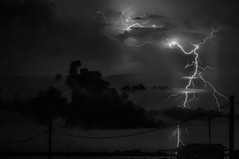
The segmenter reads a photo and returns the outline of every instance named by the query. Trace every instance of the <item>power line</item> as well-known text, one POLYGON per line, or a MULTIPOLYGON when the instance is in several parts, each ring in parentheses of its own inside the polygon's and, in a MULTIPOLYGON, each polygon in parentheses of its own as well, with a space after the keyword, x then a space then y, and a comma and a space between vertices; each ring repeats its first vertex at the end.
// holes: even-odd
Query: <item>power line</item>
POLYGON ((215 109, 203 114, 196 116, 195 116, 191 118, 180 121, 176 123, 171 124, 162 126, 157 128, 152 129, 139 132, 130 134, 123 135, 111 136, 95 137, 97 136, 88 136, 76 135, 70 134, 53 129, 53 131, 59 134, 67 136, 80 138, 89 139, 108 139, 121 138, 133 136, 140 135, 156 131, 167 128, 171 127, 176 126, 179 124, 180 124, 193 120, 197 119, 210 114, 214 113, 219 110, 222 109, 223 109, 229 106, 229 104, 227 104, 223 106, 222 107, 215 109))
POLYGON ((225 112, 227 115, 230 111, 230 107, 227 107, 222 110, 224 114, 225 112))
MULTIPOLYGON (((149 133, 163 129, 175 126, 179 124, 182 124, 189 121, 194 120, 201 117, 214 113, 219 110, 222 109, 226 110, 229 105, 230 104, 227 104, 219 108, 210 111, 206 113, 196 116, 195 116, 191 118, 180 121, 176 123, 171 124, 162 126, 157 128, 147 130, 135 133, 123 135, 111 136, 95 137, 97 136, 86 136, 76 135, 70 134, 53 129, 53 131, 59 134, 67 136, 80 138, 89 139, 108 139, 121 138, 133 136, 140 135, 144 134, 149 133)), ((48 130, 26 138, 13 141, 4 141, 0 142, 0 144, 8 144, 17 143, 26 142, 31 140, 35 138, 43 135, 48 133, 48 130)), ((235 104, 239 104, 239 102, 235 102, 235 104)))
POLYGON ((229 104, 225 104, 225 105, 219 108, 209 111, 208 112, 194 117, 187 119, 183 120, 177 123, 179 124, 193 120, 207 115, 214 113, 218 111, 220 111, 225 108, 229 106, 229 104))
POLYGON ((7 144, 20 143, 29 141, 35 138, 43 135, 48 133, 48 129, 47 131, 44 131, 35 135, 22 139, 17 140, 13 141, 1 141, 0 144, 7 144))

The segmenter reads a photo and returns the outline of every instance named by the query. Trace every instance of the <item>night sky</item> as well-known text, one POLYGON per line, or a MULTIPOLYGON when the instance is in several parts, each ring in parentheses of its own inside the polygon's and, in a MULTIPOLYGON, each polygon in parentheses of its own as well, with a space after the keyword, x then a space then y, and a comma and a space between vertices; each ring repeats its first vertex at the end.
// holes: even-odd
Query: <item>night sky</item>
MULTIPOLYGON (((217 30, 210 39, 197 50, 204 67, 209 66, 215 68, 203 71, 203 77, 211 83, 225 98, 233 94, 238 102, 239 87, 238 38, 239 33, 238 8, 234 0, 118 0, 0 0, 0 93, 1 97, 0 132, 0 141, 9 141, 30 136, 47 129, 47 123, 52 121, 54 129, 72 134, 101 137, 125 135, 163 126, 207 112, 208 110, 217 109, 212 87, 205 87, 201 80, 195 80, 196 97, 190 104, 190 109, 183 107, 183 97, 166 100, 168 96, 184 90, 189 78, 184 78, 193 74, 193 67, 185 68, 186 65, 191 63, 195 57, 191 55, 186 55, 177 47, 169 47, 168 42, 177 41, 188 52, 193 49, 193 45, 202 42, 213 30, 217 30), (56 99, 58 104, 41 105, 41 98, 55 91, 57 95, 50 96, 49 101, 56 99), (61 91, 62 97, 58 100, 58 95, 61 91), (139 24, 129 28, 132 24, 139 24), (18 104, 13 103, 18 100, 18 104)), ((141 135, 117 139, 82 139, 54 134, 53 149, 57 151, 65 151, 67 147, 74 151, 112 151, 117 150, 140 149, 150 151, 176 147, 176 138, 171 135, 176 126, 141 135)), ((182 124, 182 139, 184 143, 208 143, 208 135, 207 118, 205 117, 182 124)), ((213 143, 220 143, 228 147, 228 118, 213 119, 212 138, 213 143)), ((1 149, 46 150, 47 136, 25 143, 9 144, 1 145, 1 149)), ((229 101, 218 95, 219 106, 225 105, 229 101)), ((238 107, 237 109, 235 134, 239 133, 238 121, 239 117, 238 107)), ((235 148, 239 149, 239 138, 235 137, 235 148)))

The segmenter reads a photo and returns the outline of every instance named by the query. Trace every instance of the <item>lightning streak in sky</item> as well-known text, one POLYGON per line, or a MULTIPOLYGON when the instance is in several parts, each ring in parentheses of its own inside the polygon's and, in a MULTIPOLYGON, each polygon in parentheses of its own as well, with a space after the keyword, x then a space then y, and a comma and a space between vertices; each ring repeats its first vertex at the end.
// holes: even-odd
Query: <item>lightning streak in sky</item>
MULTIPOLYGON (((193 101, 195 99, 196 95, 195 83, 195 79, 199 79, 203 82, 205 87, 210 87, 213 91, 213 96, 218 107, 220 110, 219 98, 217 97, 221 97, 227 100, 228 100, 224 95, 217 91, 217 89, 207 80, 203 77, 203 71, 215 69, 209 66, 203 67, 202 65, 202 61, 200 61, 199 56, 198 50, 200 49, 200 46, 204 45, 207 41, 213 38, 214 33, 218 32, 220 30, 218 29, 214 29, 211 25, 212 29, 212 30, 209 35, 205 37, 202 42, 201 42, 197 44, 192 44, 193 48, 191 51, 187 51, 176 41, 172 41, 167 44, 171 48, 178 47, 184 54, 189 55, 193 55, 195 56, 193 61, 185 66, 185 69, 194 67, 194 71, 192 75, 188 77, 183 78, 188 80, 188 81, 187 85, 186 85, 184 90, 179 91, 175 94, 170 95, 168 98, 169 99, 172 97, 179 97, 175 99, 177 100, 180 98, 184 97, 183 106, 185 108, 190 108, 190 107, 189 103, 193 101)), ((121 30, 129 32, 134 28, 156 28, 158 27, 154 24, 150 26, 143 25, 148 23, 150 19, 147 19, 147 17, 145 14, 144 17, 147 20, 141 24, 134 21, 135 20, 130 17, 132 16, 126 16, 126 12, 127 12, 133 7, 131 6, 122 11, 120 18, 121 18, 121 21, 123 28, 114 28, 121 30)), ((138 47, 138 48, 150 43, 152 42, 148 41, 138 44, 138 42, 133 40, 127 39, 127 41, 126 41, 129 46, 138 47)), ((103 15, 102 16, 108 25, 108 21, 106 17, 103 13, 98 11, 97 14, 103 15)))
POLYGON ((146 24, 148 24, 150 20, 151 19, 148 19, 146 15, 144 15, 145 21, 141 23, 135 22, 135 20, 133 20, 131 16, 126 17, 126 15, 125 15, 127 11, 128 11, 134 6, 131 6, 127 8, 122 11, 120 18, 121 18, 121 22, 124 27, 125 28, 116 28, 114 29, 119 29, 125 31, 130 31, 134 28, 156 28, 160 27, 154 24, 151 27, 150 25, 146 26, 146 24))
POLYGON ((108 21, 105 15, 103 15, 105 14, 99 11, 96 12, 96 13, 101 15, 105 21, 106 24, 108 24, 108 21))
MULTIPOLYGON (((177 91, 176 93, 169 96, 168 99, 172 98, 170 97, 175 97, 174 101, 184 98, 183 103, 183 108, 188 108, 190 107, 189 103, 193 101, 196 97, 196 93, 198 90, 196 89, 195 80, 199 79, 203 82, 205 87, 209 87, 213 90, 212 94, 214 98, 219 109, 220 109, 219 99, 217 98, 221 97, 227 100, 228 100, 226 97, 216 90, 216 88, 207 80, 203 77, 203 72, 209 70, 215 69, 215 68, 208 66, 204 67, 202 61, 200 61, 198 51, 202 45, 203 45, 209 40, 213 38, 214 33, 218 32, 220 30, 218 29, 214 29, 211 25, 212 29, 212 30, 209 35, 205 37, 206 38, 201 42, 197 44, 192 44, 193 48, 191 51, 186 51, 182 45, 181 45, 176 41, 172 41, 166 44, 171 48, 177 47, 186 55, 194 55, 194 59, 191 63, 187 63, 184 69, 193 68, 193 73, 189 76, 182 77, 188 81, 186 85, 184 90, 177 91)), ((131 6, 122 11, 120 17, 121 26, 119 27, 114 27, 114 29, 120 30, 124 32, 130 32, 135 28, 141 28, 143 29, 148 28, 153 29, 161 27, 154 24, 150 25, 149 23, 150 19, 145 15, 144 16, 139 23, 136 18, 133 18, 129 15, 127 15, 127 12, 133 7, 131 6)), ((181 137, 182 135, 182 130, 180 126, 178 121, 177 128, 173 131, 171 136, 176 138, 177 140, 177 145, 176 143, 177 148, 184 144, 181 137)), ((126 39, 126 43, 130 46, 139 48, 151 43, 152 42, 148 41, 138 44, 138 41, 133 37, 126 39)), ((98 11, 97 14, 100 14, 103 18, 104 19, 106 24, 108 24, 108 21, 104 13, 98 11)), ((187 128, 185 131, 188 134, 187 128)))
MULTIPOLYGON (((121 18, 121 22, 124 27, 125 28, 117 28, 115 29, 119 29, 121 30, 130 32, 133 28, 156 28, 158 27, 154 24, 151 26, 144 26, 149 23, 150 19, 147 19, 147 18, 145 14, 144 16, 146 19, 142 24, 136 22, 130 17, 132 16, 126 17, 126 15, 125 15, 127 11, 128 11, 133 7, 131 6, 127 8, 122 11, 120 18, 121 18)), ((152 43, 149 41, 145 41, 147 42, 144 42, 140 44, 133 43, 129 43, 128 42, 129 46, 139 47, 137 48, 142 47, 144 46, 144 45, 152 43)))
MULTIPOLYGON (((131 16, 126 16, 126 13, 134 6, 130 6, 122 11, 120 16, 120 20, 123 27, 114 27, 114 29, 119 30, 130 32, 134 28, 150 28, 154 29, 160 27, 152 23, 152 26, 148 25, 146 27, 146 24, 148 24, 150 20, 150 18, 149 20, 145 14, 144 16, 142 17, 146 19, 141 23, 143 24, 136 22, 135 21, 131 16)), ((147 44, 149 44, 152 42, 148 41, 142 42, 141 44, 137 44, 137 42, 127 41, 128 46, 139 47, 137 48, 142 47, 147 44)), ((99 11, 97 11, 96 14, 98 14, 102 16, 106 24, 110 24, 109 23, 104 13, 99 11)))
POLYGON ((213 37, 214 33, 220 30, 218 29, 215 30, 211 25, 212 29, 212 32, 201 42, 197 44, 192 44, 194 48, 191 51, 187 52, 177 41, 173 41, 169 43, 168 44, 170 48, 173 48, 175 46, 179 48, 183 53, 187 55, 193 54, 196 56, 195 57, 191 64, 188 64, 184 67, 186 68, 190 67, 194 67, 194 71, 192 75, 188 77, 188 82, 186 86, 184 91, 178 92, 177 93, 170 96, 169 97, 169 98, 178 96, 179 94, 183 94, 185 98, 184 97, 183 107, 186 108, 190 108, 189 103, 195 99, 195 93, 197 92, 193 91, 195 88, 195 86, 194 79, 198 79, 197 78, 201 79, 201 81, 203 81, 205 87, 209 86, 212 88, 213 92, 213 96, 219 109, 220 109, 220 106, 218 97, 222 97, 227 100, 228 100, 227 97, 226 97, 216 90, 216 88, 208 81, 203 77, 203 71, 205 71, 209 69, 215 69, 209 66, 203 67, 202 68, 202 63, 199 59, 199 54, 197 51, 199 50, 200 46, 204 44, 213 37))
POLYGON ((139 27, 144 28, 144 26, 142 26, 142 25, 138 23, 134 23, 134 19, 133 21, 131 17, 125 18, 125 13, 133 7, 131 6, 129 7, 124 10, 123 11, 121 15, 121 21, 122 23, 125 27, 126 28, 122 30, 129 31, 131 31, 131 28, 135 27, 139 27), (133 23, 134 24, 129 24, 129 23, 133 23))
POLYGON ((133 43, 128 43, 130 44, 128 45, 134 47, 132 46, 137 47, 138 47, 138 48, 143 46, 147 44, 148 44, 152 43, 149 41, 147 41, 143 43, 138 45, 133 43))
MULTIPOLYGON (((181 139, 182 132, 180 128, 180 125, 178 124, 176 129, 172 132, 172 136, 176 137, 177 141, 177 148, 181 145, 179 144, 184 145, 183 141, 181 139)), ((186 131, 187 133, 187 130, 186 131)))

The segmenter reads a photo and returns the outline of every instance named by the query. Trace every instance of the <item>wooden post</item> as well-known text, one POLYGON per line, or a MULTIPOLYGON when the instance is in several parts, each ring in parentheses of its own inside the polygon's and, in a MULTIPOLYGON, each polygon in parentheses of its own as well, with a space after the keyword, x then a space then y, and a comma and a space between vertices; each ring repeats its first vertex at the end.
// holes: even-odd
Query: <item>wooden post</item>
POLYGON ((234 159, 234 96, 230 96, 230 113, 229 128, 229 159, 234 159))
POLYGON ((52 159, 51 158, 52 149, 51 151, 52 146, 51 148, 52 144, 52 125, 50 122, 49 126, 49 130, 48 143, 48 159, 52 159))
POLYGON ((208 122, 208 127, 209 131, 208 129, 209 133, 209 144, 211 144, 211 119, 213 118, 209 117, 208 122))

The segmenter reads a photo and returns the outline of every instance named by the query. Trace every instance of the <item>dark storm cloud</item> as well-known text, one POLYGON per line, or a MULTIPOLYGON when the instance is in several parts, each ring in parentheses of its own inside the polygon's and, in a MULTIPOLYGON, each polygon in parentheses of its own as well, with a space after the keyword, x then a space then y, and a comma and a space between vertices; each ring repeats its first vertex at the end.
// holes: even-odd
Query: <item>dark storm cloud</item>
MULTIPOLYGON (((1 73, 23 73, 36 72, 40 73, 44 68, 41 61, 60 61, 62 63, 56 62, 58 65, 62 64, 61 68, 67 64, 63 62, 67 59, 82 58, 82 60, 86 60, 90 63, 93 63, 102 67, 107 67, 115 62, 115 61, 120 60, 119 56, 120 49, 116 41, 113 40, 104 33, 104 29, 110 26, 96 21, 87 13, 86 17, 78 17, 77 20, 70 17, 63 16, 59 4, 52 1, 44 0, 27 0, 23 1, 15 1, 15 3, 9 3, 5 1, 0 1, 1 13, 0 19, 1 21, 1 43, 2 47, 1 62, 1 73), (30 67, 33 71, 29 71, 30 67), (89 19, 86 22, 85 19, 89 19)), ((81 5, 90 7, 87 1, 81 2, 81 5)), ((80 12, 85 12, 84 8, 78 8, 80 12)), ((54 67, 48 70, 53 71, 54 67)), ((91 3, 97 5, 95 1, 91 3)), ((104 5, 100 1, 99 4, 104 5)))
MULTIPOLYGON (((28 0, 20 2, 22 3, 18 4, 12 3, 8 3, 5 1, 0 1, 1 15, 0 14, 1 26, 1 42, 3 42, 4 49, 11 47, 29 47, 33 44, 32 40, 37 41, 37 34, 44 30, 45 27, 49 28, 51 25, 57 12, 57 6, 53 3, 48 2, 50 1, 41 1, 35 0, 33 1, 28 0)), ((19 1, 14 1, 17 2, 19 1)))
MULTIPOLYGON (((65 61, 68 59, 80 58, 101 68, 109 68, 121 60, 122 53, 120 49, 120 44, 115 40, 119 38, 121 42, 130 37, 134 37, 138 40, 156 39, 166 35, 174 29, 176 29, 178 24, 170 18, 160 14, 148 14, 153 19, 162 18, 163 28, 135 28, 130 32, 125 32, 119 35, 115 39, 105 34, 105 30, 112 29, 112 24, 103 24, 103 20, 97 21, 94 20, 93 16, 101 16, 95 14, 98 9, 106 14, 108 19, 117 18, 120 20, 120 12, 112 9, 111 7, 109 10, 110 1, 58 1, 58 3, 52 1, 42 0, 28 1, 17 0, 10 3, 7 1, 1 1, 1 14, 0 18, 2 22, 1 29, 2 52, 1 57, 1 72, 10 73, 8 72, 18 73, 22 71, 29 72, 29 68, 31 68, 32 72, 43 72, 38 69, 43 70, 42 61, 47 61, 44 59, 53 60, 60 65, 60 69, 63 69, 67 65, 65 61), (61 60, 61 64, 57 62, 61 60)), ((56 67, 49 70, 53 73, 56 67)))
POLYGON ((79 120, 81 126, 86 129, 96 128, 109 129, 117 129, 151 127, 157 127, 157 125, 161 125, 163 123, 160 121, 150 120, 146 115, 146 111, 141 107, 135 104, 128 99, 128 95, 124 93, 120 95, 117 90, 113 88, 111 88, 109 82, 102 79, 100 72, 94 71, 90 71, 85 68, 81 68, 81 63, 78 61, 76 61, 71 64, 68 76, 66 80, 66 84, 72 89, 72 94, 68 117, 67 124, 71 125, 72 122, 78 123, 79 120))
POLYGON ((146 86, 142 85, 144 84, 139 84, 137 85, 133 85, 131 88, 132 91, 143 91, 147 90, 146 86))
POLYGON ((153 40, 162 40, 162 39, 167 33, 168 32, 174 28, 176 27, 172 24, 166 24, 168 25, 162 28, 150 28, 152 27, 146 28, 132 28, 132 31, 128 32, 125 32, 121 34, 117 35, 117 37, 120 41, 124 41, 128 39, 129 38, 135 38, 140 41, 141 40, 149 39, 150 41, 153 40))
POLYGON ((147 16, 149 19, 158 19, 156 20, 161 19, 168 18, 166 16, 162 15, 155 14, 151 14, 147 16))
MULTIPOLYGON (((61 126, 72 127, 79 126, 84 129, 121 129, 144 128, 153 128, 161 126, 165 123, 160 120, 152 120, 147 115, 146 110, 140 106, 135 104, 128 99, 128 94, 124 93, 120 94, 116 89, 110 87, 110 83, 102 79, 100 71, 90 71, 85 68, 81 68, 81 61, 75 61, 71 63, 68 75, 66 81, 67 86, 71 89, 72 93, 71 97, 71 101, 68 105, 67 99, 61 95, 61 93, 58 89, 51 87, 44 91, 40 91, 38 96, 30 98, 25 102, 17 100, 9 101, 4 102, 0 100, 2 110, 9 111, 13 113, 19 113, 24 117, 28 117, 32 119, 37 123, 43 125, 51 123, 58 119, 62 120, 61 126)), ((131 87, 134 91, 145 88, 143 85, 136 85, 131 87)))
POLYGON ((136 20, 144 20, 149 18, 146 17, 134 17, 131 19, 136 20))
MULTIPOLYGON (((186 2, 191 6, 188 10, 193 12, 184 17, 184 19, 180 18, 177 21, 162 11, 162 14, 149 14, 147 18, 160 21, 164 27, 160 28, 135 28, 130 32, 125 32, 117 36, 117 38, 111 37, 104 32, 112 28, 114 24, 110 22, 107 26, 102 19, 98 21, 92 17, 103 18, 96 14, 97 10, 105 13, 109 21, 117 19, 120 21, 120 10, 110 6, 112 2, 107 0, 101 1, 85 1, 74 1, 76 0, 65 1, 61 0, 56 2, 44 0, 37 0, 33 1, 27 0, 17 0, 10 2, 2 0, 0 4, 2 14, 0 17, 2 23, 1 28, 2 53, 1 56, 1 72, 21 72, 21 70, 25 70, 29 72, 29 67, 33 65, 32 72, 42 72, 36 69, 43 69, 41 61, 52 60, 61 61, 61 70, 67 65, 65 61, 68 59, 80 58, 101 68, 115 68, 114 65, 121 60, 122 53, 118 39, 122 42, 130 37, 132 37, 142 41, 146 40, 159 39, 177 29, 180 24, 178 21, 183 20, 185 26, 195 29, 195 21, 201 21, 206 17, 213 19, 217 22, 230 25, 237 25, 236 15, 237 11, 232 2, 218 1, 207 2, 187 1, 184 3, 178 3, 179 7, 174 11, 180 11, 181 7, 183 9, 186 2), (222 16, 214 16, 219 14, 220 8, 224 8, 222 16), (203 6, 205 6, 205 11, 196 11, 203 6), (214 12, 210 10, 213 8, 214 12), (211 12, 214 14, 209 14, 211 12)), ((210 20, 204 20, 209 28, 210 20)), ((140 4, 148 3, 148 1, 140 1, 140 4)), ((143 18, 138 15, 138 20, 143 18)), ((155 7, 157 3, 152 1, 155 7)), ((159 4, 159 10, 163 9, 159 4)), ((131 10, 137 10, 137 6, 131 10)), ((189 36, 195 37, 195 33, 189 36)), ((125 3, 123 2, 113 2, 115 3, 125 3)), ((187 11, 186 9, 182 14, 187 11)), ((169 4, 174 2, 168 2, 169 4)))
POLYGON ((139 17, 141 16, 131 18, 134 20, 143 20, 156 19, 161 19, 166 18, 166 16, 155 14, 150 14, 150 15, 139 17))
POLYGON ((153 86, 152 89, 158 90, 162 90, 162 91, 166 90, 170 90, 170 87, 168 86, 162 86, 158 85, 160 86, 153 86))
POLYGON ((137 84, 139 85, 131 85, 133 86, 126 85, 120 88, 122 91, 127 92, 142 91, 148 90, 147 89, 147 87, 142 84, 137 84))
MULTIPOLYGON (((144 91, 148 89, 147 87, 142 84, 137 84, 139 85, 135 85, 129 86, 131 85, 126 85, 120 88, 121 91, 126 92, 131 92, 140 91, 144 91)), ((170 87, 168 86, 162 86, 158 85, 156 86, 152 86, 151 89, 154 90, 159 90, 163 91, 170 90, 170 87)))
MULTIPOLYGON (((216 0, 210 1, 201 1, 195 0, 191 1, 187 0, 182 1, 171 1, 165 2, 165 6, 163 6, 169 10, 172 10, 172 14, 161 11, 164 8, 161 8, 160 4, 164 4, 164 2, 158 1, 150 1, 152 4, 151 8, 159 6, 158 10, 163 14, 154 14, 147 16, 147 18, 156 19, 163 24, 166 28, 169 26, 174 26, 171 30, 166 31, 166 35, 172 33, 172 29, 173 29, 173 33, 177 32, 181 32, 185 31, 185 33, 188 31, 202 32, 202 29, 210 28, 210 25, 214 25, 215 27, 228 25, 234 27, 238 26, 238 20, 237 16, 238 14, 238 10, 235 4, 235 0, 225 1, 227 0, 215 1, 216 0)), ((141 1, 141 5, 147 5, 147 1, 141 1)), ((142 17, 139 17, 139 21, 143 19, 142 17)), ((196 38, 193 34, 192 37, 196 38)), ((135 29, 140 29, 139 27, 135 29)), ((137 35, 131 35, 136 36, 137 35)))
POLYGON ((78 17, 79 18, 80 17, 80 18, 84 18, 86 21, 87 19, 85 19, 85 18, 89 18, 88 16, 92 16, 92 14, 95 14, 98 9, 98 11, 105 11, 105 10, 110 12, 109 5, 110 5, 110 2, 111 0, 80 0, 80 1, 79 0, 67 0, 66 2, 65 0, 58 0, 56 2, 59 2, 59 4, 62 6, 62 9, 64 9, 66 11, 66 14, 73 16, 72 14, 76 14, 74 16, 78 17), (85 18, 83 16, 87 16, 85 18), (83 16, 80 15, 83 14, 83 16))
POLYGON ((195 0, 191 1, 185 0, 184 3, 177 5, 180 7, 181 5, 182 9, 184 9, 188 8, 189 9, 187 10, 182 11, 182 15, 185 15, 184 19, 186 19, 192 23, 196 24, 202 23, 199 25, 204 25, 204 27, 209 25, 212 24, 216 24, 220 26, 227 26, 238 27, 238 23, 239 21, 237 17, 238 14, 237 3, 235 0, 228 0, 230 1, 224 0, 218 0, 220 1, 214 0, 209 1, 205 0, 200 0, 202 1, 195 0), (183 14, 187 13, 187 15, 183 14), (188 4, 186 5, 183 4, 188 4))
POLYGON ((0 40, 1 42, 1 75, 3 72, 8 73, 17 71, 26 61, 30 59, 29 51, 33 48, 37 46, 38 40, 39 35, 41 34, 45 27, 49 27, 52 22, 51 22, 54 18, 57 8, 53 3, 46 1, 20 1, 16 1, 9 3, 8 1, 0 0, 0 7, 1 13, 0 18, 1 24, 0 28, 1 38, 0 40))
MULTIPOLYGON (((235 6, 236 2, 235 0, 221 0, 217 1, 217 0, 208 1, 204 0, 205 1, 199 1, 196 3, 201 3, 202 8, 204 5, 205 7, 207 9, 202 12, 197 13, 199 18, 200 16, 201 18, 200 14, 205 17, 208 16, 208 17, 215 16, 214 18, 218 18, 220 20, 225 20, 229 18, 229 19, 233 21, 237 21, 236 17, 238 12, 238 10, 236 4, 235 6), (221 16, 218 16, 219 15, 221 16)), ((200 7, 199 9, 201 9, 200 7)))
POLYGON ((132 91, 131 90, 131 89, 129 85, 126 85, 122 87, 121 86, 120 90, 126 92, 132 91))
POLYGON ((0 100, 1 105, 0 109, 8 114, 19 114, 23 118, 31 119, 35 122, 40 125, 47 125, 58 121, 58 124, 64 127, 72 128, 76 127, 80 127, 83 129, 122 129, 145 128, 153 128, 161 126, 165 123, 160 120, 154 120, 147 116, 145 109, 139 106, 134 104, 132 101, 128 100, 128 94, 119 94, 114 88, 109 88, 107 93, 104 89, 104 95, 100 95, 100 97, 87 90, 89 94, 87 95, 79 93, 78 96, 81 101, 77 101, 73 100, 74 103, 67 104, 67 99, 61 96, 61 92, 54 87, 50 87, 44 91, 40 91, 38 96, 30 98, 25 102, 20 101, 16 100, 3 102, 0 100))

